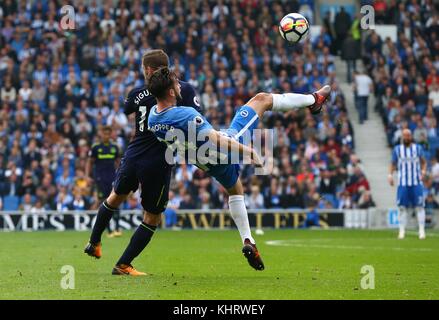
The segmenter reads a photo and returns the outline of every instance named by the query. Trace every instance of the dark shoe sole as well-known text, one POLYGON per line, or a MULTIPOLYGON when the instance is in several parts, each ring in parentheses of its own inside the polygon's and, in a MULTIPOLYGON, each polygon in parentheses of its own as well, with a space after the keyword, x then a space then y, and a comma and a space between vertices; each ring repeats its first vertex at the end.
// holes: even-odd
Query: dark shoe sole
POLYGON ((244 255, 248 261, 249 265, 256 270, 261 271, 265 269, 263 262, 262 262, 259 257, 259 262, 258 260, 255 256, 255 252, 253 247, 249 245, 245 245, 242 250, 242 251, 244 255))
POLYGON ((84 254, 85 252, 88 256, 93 257, 97 259, 99 259, 102 257, 100 256, 96 256, 94 253, 94 249, 92 252, 89 248, 88 250, 89 247, 87 246, 84 250, 84 254))
POLYGON ((129 274, 124 272, 117 268, 113 268, 112 271, 112 275, 129 275, 129 274))

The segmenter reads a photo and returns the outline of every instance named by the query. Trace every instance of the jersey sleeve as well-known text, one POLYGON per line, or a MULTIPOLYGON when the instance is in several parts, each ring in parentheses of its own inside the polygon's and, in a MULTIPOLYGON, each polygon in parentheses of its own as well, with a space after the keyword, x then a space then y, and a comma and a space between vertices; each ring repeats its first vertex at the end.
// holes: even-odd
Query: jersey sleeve
POLYGON ((90 158, 97 159, 97 146, 95 145, 93 145, 89 151, 88 155, 90 158))
POLYGON ((134 101, 134 95, 135 97, 134 89, 130 91, 124 101, 124 112, 127 116, 135 112, 136 112, 136 107, 134 101))
POLYGON ((120 158, 120 153, 118 145, 114 143, 113 145, 112 143, 112 147, 115 148, 115 158, 116 160, 119 156, 120 158))
POLYGON ((201 106, 198 99, 196 92, 192 85, 188 83, 183 83, 182 86, 182 100, 180 105, 193 107, 193 108, 199 112, 201 112, 201 106))
POLYGON ((398 160, 397 147, 394 147, 392 153, 392 163, 395 164, 396 164, 398 160))
POLYGON ((197 134, 202 131, 212 129, 212 127, 206 119, 197 111, 191 107, 177 107, 176 111, 178 112, 176 120, 167 122, 173 126, 181 130, 187 134, 190 130, 195 130, 197 134))

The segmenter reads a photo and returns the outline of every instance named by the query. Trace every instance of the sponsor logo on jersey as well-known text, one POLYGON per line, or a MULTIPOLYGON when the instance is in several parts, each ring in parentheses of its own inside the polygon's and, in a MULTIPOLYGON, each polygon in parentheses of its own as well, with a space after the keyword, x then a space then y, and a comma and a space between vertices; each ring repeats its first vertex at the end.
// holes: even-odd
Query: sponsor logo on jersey
POLYGON ((196 116, 194 119, 194 124, 195 122, 196 126, 199 126, 203 124, 204 122, 203 118, 200 116, 196 116))
POLYGON ((248 112, 247 110, 242 110, 240 113, 241 116, 243 117, 247 117, 249 113, 248 112))
POLYGON ((196 95, 193 100, 195 105, 199 107, 200 105, 199 101, 196 95))

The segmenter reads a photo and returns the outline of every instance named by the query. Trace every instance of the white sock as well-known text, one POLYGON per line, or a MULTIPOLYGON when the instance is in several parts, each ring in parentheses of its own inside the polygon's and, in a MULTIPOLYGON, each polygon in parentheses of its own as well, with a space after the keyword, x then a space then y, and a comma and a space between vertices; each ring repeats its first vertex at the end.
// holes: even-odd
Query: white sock
POLYGON ((422 207, 416 207, 417 217, 419 228, 420 233, 425 231, 425 217, 426 219, 425 209, 422 207))
POLYGON ((399 210, 399 218, 398 216, 399 224, 399 229, 400 233, 405 232, 405 228, 407 221, 407 209, 404 207, 400 207, 399 210))
POLYGON ((312 105, 315 103, 315 99, 313 95, 308 94, 283 93, 285 94, 272 94, 273 100, 273 111, 287 111, 295 109, 307 107, 312 105))
POLYGON ((230 195, 229 198, 229 206, 231 215, 239 231, 243 243, 246 238, 250 240, 254 245, 255 241, 251 235, 251 232, 249 224, 247 210, 245 204, 243 195, 230 195))

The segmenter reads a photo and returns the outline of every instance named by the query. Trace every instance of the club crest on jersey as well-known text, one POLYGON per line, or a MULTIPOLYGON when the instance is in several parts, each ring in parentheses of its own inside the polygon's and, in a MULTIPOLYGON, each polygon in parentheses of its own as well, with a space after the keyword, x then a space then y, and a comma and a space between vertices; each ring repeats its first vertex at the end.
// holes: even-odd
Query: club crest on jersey
POLYGON ((199 107, 200 105, 199 101, 198 100, 197 96, 195 96, 193 100, 195 105, 199 107))
POLYGON ((240 113, 241 116, 243 117, 247 117, 249 113, 248 112, 247 110, 242 110, 240 113))
POLYGON ((196 126, 199 126, 203 124, 204 122, 203 118, 200 116, 196 116, 194 119, 194 124, 195 122, 196 126))

